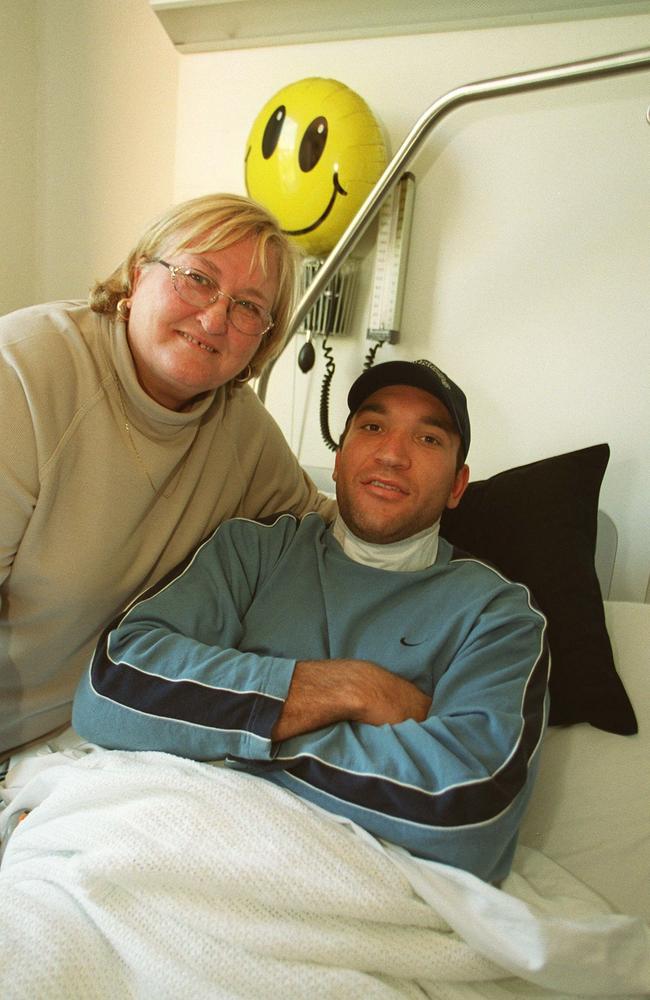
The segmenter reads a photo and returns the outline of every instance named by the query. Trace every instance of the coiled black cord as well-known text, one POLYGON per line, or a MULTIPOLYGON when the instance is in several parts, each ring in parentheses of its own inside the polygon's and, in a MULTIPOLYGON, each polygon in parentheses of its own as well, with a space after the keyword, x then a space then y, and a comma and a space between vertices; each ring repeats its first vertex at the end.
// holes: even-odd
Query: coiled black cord
MULTIPOLYGON (((322 342, 323 353, 326 359, 325 372, 322 382, 320 400, 320 428, 323 441, 330 450, 334 451, 338 450, 338 445, 332 438, 329 427, 329 403, 331 383, 335 372, 335 367, 332 350, 328 343, 328 339, 326 335, 322 342)), ((378 341, 370 349, 365 359, 364 371, 373 365, 375 356, 379 348, 383 346, 383 341, 378 341)))
POLYGON ((376 354, 379 348, 383 346, 384 341, 377 341, 371 348, 366 356, 364 366, 364 370, 369 369, 373 365, 376 354))
POLYGON ((326 368, 322 383, 320 401, 320 424, 321 434, 324 442, 329 449, 333 451, 337 450, 338 446, 331 436, 329 426, 329 402, 330 388, 335 370, 335 366, 332 351, 329 345, 327 336, 325 336, 322 345, 324 354, 326 361, 326 368))

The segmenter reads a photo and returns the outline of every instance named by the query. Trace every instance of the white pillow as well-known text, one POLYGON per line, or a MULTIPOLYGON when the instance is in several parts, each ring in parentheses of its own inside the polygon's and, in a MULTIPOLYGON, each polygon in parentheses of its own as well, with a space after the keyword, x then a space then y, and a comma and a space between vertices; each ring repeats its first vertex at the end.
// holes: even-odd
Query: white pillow
POLYGON ((545 738, 537 782, 520 833, 520 842, 536 848, 563 866, 604 897, 619 911, 650 920, 650 605, 618 602, 605 602, 606 619, 616 665, 636 712, 640 732, 633 736, 615 735, 584 724, 549 729, 545 738))

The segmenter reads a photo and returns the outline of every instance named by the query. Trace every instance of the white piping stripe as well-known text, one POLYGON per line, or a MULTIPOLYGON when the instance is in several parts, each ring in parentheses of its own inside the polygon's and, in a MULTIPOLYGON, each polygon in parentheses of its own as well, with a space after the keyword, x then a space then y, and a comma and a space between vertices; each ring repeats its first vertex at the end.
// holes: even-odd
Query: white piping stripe
MULTIPOLYGON (((180 726, 189 726, 195 729, 201 729, 213 733, 218 732, 235 735, 240 734, 258 740, 268 746, 272 745, 271 741, 267 738, 254 733, 248 730, 223 729, 215 726, 208 726, 197 722, 163 716, 149 712, 143 712, 142 710, 129 706, 125 706, 111 698, 103 694, 96 689, 90 676, 89 680, 91 688, 98 698, 110 704, 117 704, 122 708, 127 707, 129 711, 135 714, 149 718, 154 718, 180 726)), ((229 754, 226 751, 224 758, 229 754)))
POLYGON ((144 676, 164 681, 172 684, 183 683, 217 692, 221 691, 237 695, 255 695, 279 702, 284 702, 284 698, 253 689, 243 690, 208 684, 202 681, 183 677, 169 677, 143 668, 124 660, 116 660, 109 654, 108 643, 107 646, 107 660, 116 667, 126 667, 144 676))
MULTIPOLYGON (((374 815, 389 822, 397 823, 401 826, 406 825, 425 830, 439 830, 444 832, 453 831, 465 831, 489 826, 506 814, 514 807, 516 799, 511 799, 503 810, 487 819, 478 822, 458 824, 451 826, 443 826, 426 823, 422 823, 399 816, 394 816, 358 803, 342 799, 331 793, 311 785, 291 772, 283 771, 283 774, 293 782, 304 786, 312 791, 338 802, 346 809, 352 808, 368 814, 374 815)), ((282 787, 287 787, 282 783, 278 783, 282 787)))
MULTIPOLYGON (((157 587, 156 583, 149 585, 134 598, 127 607, 123 616, 115 627, 115 629, 119 628, 137 604, 146 603, 158 594, 163 593, 177 580, 182 578, 191 567, 202 550, 216 535, 225 525, 235 521, 242 521, 255 524, 262 528, 272 528, 285 517, 291 518, 295 521, 299 520, 294 515, 285 513, 278 516, 272 523, 264 524, 251 518, 237 517, 230 518, 217 526, 211 534, 198 545, 193 554, 191 559, 180 573, 168 581, 163 588, 157 589, 151 597, 143 597, 143 595, 153 588, 157 587)), ((309 512, 315 514, 317 512, 309 512)))

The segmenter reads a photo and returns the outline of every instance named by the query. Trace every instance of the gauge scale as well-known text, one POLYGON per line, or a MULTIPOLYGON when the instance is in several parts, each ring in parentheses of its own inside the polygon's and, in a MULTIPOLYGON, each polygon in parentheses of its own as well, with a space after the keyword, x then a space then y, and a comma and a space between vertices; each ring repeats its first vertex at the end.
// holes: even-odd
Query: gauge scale
POLYGON ((373 282, 373 293, 371 303, 367 339, 383 342, 396 343, 400 327, 409 242, 413 212, 415 180, 412 173, 406 172, 380 210, 373 282))

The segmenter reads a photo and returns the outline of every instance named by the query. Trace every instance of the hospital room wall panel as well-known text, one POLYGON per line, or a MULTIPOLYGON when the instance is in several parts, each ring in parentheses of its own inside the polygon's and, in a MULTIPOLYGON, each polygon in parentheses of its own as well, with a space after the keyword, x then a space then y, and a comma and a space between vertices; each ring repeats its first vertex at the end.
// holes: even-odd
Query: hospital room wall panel
POLYGON ((3 261, 0 265, 0 308, 5 311, 38 301, 86 296, 91 283, 115 268, 151 217, 166 208, 173 199, 176 108, 179 57, 146 0, 2 0, 0 7, 0 118, 3 130, 0 146, 0 215, 2 219, 3 261))
POLYGON ((0 313, 9 311, 33 299, 36 289, 34 229, 35 223, 34 187, 36 178, 36 141, 34 123, 36 113, 37 69, 32 56, 36 43, 38 27, 35 9, 21 0, 3 0, 0 7, 0 120, 2 127, 0 146, 0 218, 2 222, 3 252, 0 262, 0 313))
MULTIPOLYGON (((619 527, 619 558, 612 588, 615 599, 642 600, 650 563, 650 533, 647 526, 650 482, 646 429, 650 424, 650 345, 647 320, 648 233, 650 229, 647 108, 650 101, 650 70, 476 102, 446 115, 409 166, 416 178, 415 209, 400 340, 381 349, 375 359, 430 357, 457 379, 469 395, 473 422, 472 473, 476 479, 522 463, 605 440, 613 450, 600 501, 619 527)), ((393 153, 428 105, 456 86, 496 76, 650 45, 649 15, 597 20, 184 55, 180 65, 175 197, 183 199, 216 187, 244 192, 243 160, 248 132, 260 108, 281 86, 309 76, 335 77, 363 95, 382 125, 393 153)), ((304 338, 296 337, 274 369, 266 400, 305 465, 331 468, 332 455, 320 438, 318 404, 324 361, 319 344, 316 365, 307 377, 297 369, 296 356, 304 338)), ((351 335, 330 339, 337 367, 331 387, 330 428, 335 437, 344 423, 346 387, 362 366, 370 344, 365 338, 373 265, 374 231, 360 245, 362 288, 351 335)))
POLYGON ((41 68, 41 125, 44 155, 40 173, 40 198, 44 230, 59 235, 55 254, 48 242, 42 273, 44 299, 74 280, 68 294, 87 294, 86 280, 104 276, 118 264, 152 216, 165 209, 173 197, 174 143, 176 124, 177 71, 180 60, 147 4, 124 0, 84 3, 73 0, 41 0, 41 31, 46 38, 41 68), (76 225, 69 230, 66 222, 70 213, 84 221, 82 232, 76 225), (77 261, 76 273, 71 273, 63 262, 69 257, 77 261), (63 62, 60 55, 67 50, 73 57, 63 62), (65 199, 60 196, 60 184, 65 185, 65 199))

